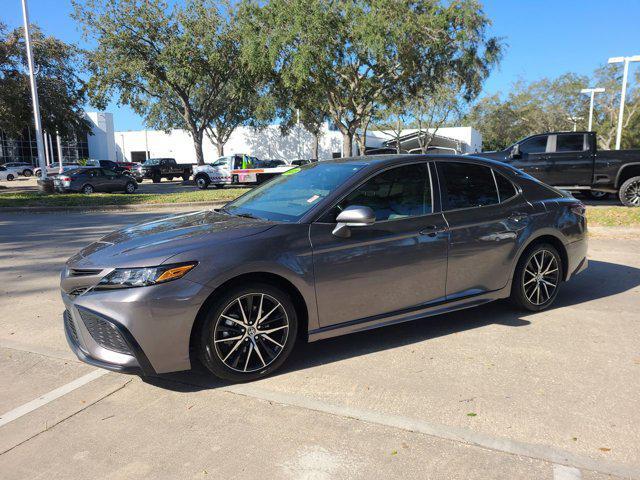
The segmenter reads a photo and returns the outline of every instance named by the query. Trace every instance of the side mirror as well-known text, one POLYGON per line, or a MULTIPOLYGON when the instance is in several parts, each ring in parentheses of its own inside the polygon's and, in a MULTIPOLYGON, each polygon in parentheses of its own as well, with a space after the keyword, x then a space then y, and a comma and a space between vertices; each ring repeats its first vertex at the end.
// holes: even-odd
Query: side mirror
POLYGON ((359 227, 371 225, 375 224, 375 214, 370 207, 353 205, 348 207, 339 214, 336 219, 337 224, 332 234, 338 237, 345 238, 349 238, 351 234, 350 229, 352 227, 359 227))
POLYGON ((515 144, 511 150, 509 157, 513 159, 520 158, 521 158, 522 155, 521 155, 519 147, 519 144, 515 144))

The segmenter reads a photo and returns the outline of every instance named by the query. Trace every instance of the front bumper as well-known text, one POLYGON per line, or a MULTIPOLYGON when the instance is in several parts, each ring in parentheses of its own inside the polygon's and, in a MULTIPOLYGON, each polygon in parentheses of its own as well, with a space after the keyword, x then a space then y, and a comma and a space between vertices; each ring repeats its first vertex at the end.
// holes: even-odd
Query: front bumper
POLYGON ((118 372, 150 375, 191 369, 191 364, 189 351, 191 331, 200 308, 212 291, 210 288, 184 279, 148 287, 97 291, 77 289, 70 294, 63 290, 62 297, 66 309, 65 318, 65 331, 69 345, 79 359, 90 364, 118 372))

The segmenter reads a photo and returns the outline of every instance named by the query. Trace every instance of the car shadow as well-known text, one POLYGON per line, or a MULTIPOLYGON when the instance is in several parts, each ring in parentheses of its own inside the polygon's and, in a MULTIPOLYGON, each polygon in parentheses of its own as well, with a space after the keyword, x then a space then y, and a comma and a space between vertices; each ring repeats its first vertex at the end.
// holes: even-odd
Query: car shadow
MULTIPOLYGON (((414 321, 310 343, 299 342, 289 358, 282 368, 272 375, 280 375, 350 358, 431 340, 443 336, 496 324, 512 327, 528 326, 531 322, 527 318, 533 314, 517 309, 507 301, 498 301, 478 307, 430 317, 414 321)), ((569 307, 611 296, 630 290, 640 285, 640 269, 624 265, 598 261, 591 261, 587 270, 563 285, 553 308, 569 307)), ((147 383, 166 389, 179 392, 189 392, 222 387, 230 384, 212 376, 199 364, 195 364, 194 370, 141 378, 147 383)))

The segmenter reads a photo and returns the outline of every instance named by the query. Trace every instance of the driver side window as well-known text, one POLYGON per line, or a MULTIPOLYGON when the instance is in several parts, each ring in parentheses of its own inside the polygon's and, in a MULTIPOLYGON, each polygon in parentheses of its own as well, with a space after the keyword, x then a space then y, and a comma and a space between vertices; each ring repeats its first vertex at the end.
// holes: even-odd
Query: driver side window
POLYGON ((393 220, 432 213, 432 198, 429 171, 427 163, 419 163, 392 168, 377 175, 370 179, 347 196, 338 206, 338 210, 342 211, 349 206, 356 205, 369 207, 374 211, 377 221, 393 220))
POLYGON ((519 149, 521 154, 534 154, 545 153, 547 149, 547 145, 548 135, 542 135, 524 141, 519 145, 519 149))

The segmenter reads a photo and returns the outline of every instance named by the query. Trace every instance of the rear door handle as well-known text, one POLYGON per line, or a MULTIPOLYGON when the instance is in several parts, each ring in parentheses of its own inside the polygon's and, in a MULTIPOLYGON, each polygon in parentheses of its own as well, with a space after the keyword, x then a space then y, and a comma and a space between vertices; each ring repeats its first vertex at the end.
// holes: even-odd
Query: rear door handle
POLYGON ((509 217, 509 219, 517 222, 521 221, 527 218, 529 216, 525 213, 521 212, 513 212, 509 217))
POLYGON ((432 237, 436 236, 439 233, 445 229, 435 225, 429 225, 425 227, 418 233, 421 235, 426 235, 432 237))

